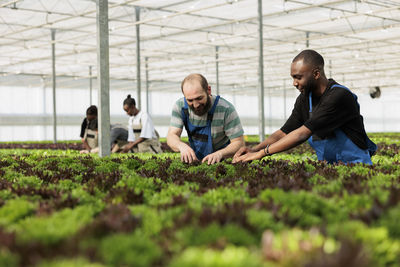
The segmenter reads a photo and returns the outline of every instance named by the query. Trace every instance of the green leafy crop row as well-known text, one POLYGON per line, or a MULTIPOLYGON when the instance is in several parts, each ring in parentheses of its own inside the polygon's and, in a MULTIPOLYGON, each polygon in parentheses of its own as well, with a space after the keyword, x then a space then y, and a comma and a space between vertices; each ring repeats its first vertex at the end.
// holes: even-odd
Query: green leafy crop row
POLYGON ((75 150, 0 150, 0 266, 295 266, 307 265, 400 266, 400 231, 398 225, 400 214, 400 157, 397 152, 400 134, 373 135, 373 139, 384 144, 373 159, 374 165, 330 165, 318 161, 306 145, 288 152, 245 164, 232 164, 230 159, 211 166, 198 163, 187 164, 180 162, 178 153, 165 153, 155 156, 148 154, 123 154, 100 158, 96 155, 81 155, 75 150))

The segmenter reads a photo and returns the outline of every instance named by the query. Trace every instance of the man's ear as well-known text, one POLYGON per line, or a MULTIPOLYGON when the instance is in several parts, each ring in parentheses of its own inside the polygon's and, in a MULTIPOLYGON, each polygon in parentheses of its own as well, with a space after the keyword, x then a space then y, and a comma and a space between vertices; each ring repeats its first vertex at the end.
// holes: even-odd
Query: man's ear
POLYGON ((315 68, 313 71, 313 75, 316 80, 320 78, 321 77, 321 73, 319 69, 320 68, 315 68))
POLYGON ((211 86, 208 86, 207 93, 209 95, 211 95, 211 86))

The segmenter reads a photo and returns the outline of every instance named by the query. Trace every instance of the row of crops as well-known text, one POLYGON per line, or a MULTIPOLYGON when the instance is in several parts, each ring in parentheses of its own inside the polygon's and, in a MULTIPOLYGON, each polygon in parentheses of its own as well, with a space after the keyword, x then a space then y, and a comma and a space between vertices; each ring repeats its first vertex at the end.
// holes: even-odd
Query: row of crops
POLYGON ((100 158, 96 155, 80 155, 78 150, 22 149, 0 149, 0 266, 252 266, 400 266, 400 134, 375 134, 372 139, 378 143, 379 151, 373 158, 374 165, 330 165, 317 161, 309 146, 305 144, 291 151, 250 163, 234 164, 229 160, 210 166, 198 163, 186 164, 180 162, 178 154, 166 153, 157 156, 126 154, 100 158))

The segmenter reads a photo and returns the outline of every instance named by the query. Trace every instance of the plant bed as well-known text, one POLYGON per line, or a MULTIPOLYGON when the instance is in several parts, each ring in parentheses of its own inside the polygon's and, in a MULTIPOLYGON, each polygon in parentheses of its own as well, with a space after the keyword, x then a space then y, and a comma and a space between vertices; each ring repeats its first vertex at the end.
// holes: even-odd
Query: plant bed
POLYGON ((331 164, 317 161, 310 148, 305 144, 290 151, 250 163, 232 164, 230 159, 211 166, 199 163, 187 164, 180 162, 178 153, 165 153, 154 156, 149 154, 116 154, 103 158, 93 155, 80 155, 77 150, 25 149, 0 149, 0 266, 398 266, 400 262, 400 231, 398 225, 400 214, 400 158, 396 141, 397 135, 381 138, 380 150, 373 158, 374 166, 331 164))

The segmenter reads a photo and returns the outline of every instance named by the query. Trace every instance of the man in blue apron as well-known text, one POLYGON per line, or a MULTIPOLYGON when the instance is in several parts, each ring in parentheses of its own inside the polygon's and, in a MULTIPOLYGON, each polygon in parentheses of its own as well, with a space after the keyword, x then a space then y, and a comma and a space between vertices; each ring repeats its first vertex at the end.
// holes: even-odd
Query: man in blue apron
POLYGON ((211 95, 211 88, 208 84, 207 80, 200 74, 191 74, 182 81, 181 88, 184 97, 178 100, 173 107, 170 126, 168 131, 167 142, 171 149, 181 153, 181 161, 189 163, 198 160, 212 164, 219 162, 224 158, 232 157, 239 148, 244 146, 243 129, 236 111, 232 104, 220 96, 215 96, 211 95), (190 146, 181 141, 180 137, 182 133, 183 127, 187 130, 190 146))
POLYGON ((300 92, 291 115, 281 129, 276 131, 263 142, 252 148, 242 148, 235 154, 233 162, 249 161, 293 148, 307 140, 316 152, 318 160, 324 160, 331 164, 339 162, 372 164, 371 157, 375 152, 377 147, 368 137, 365 131, 359 105, 357 101, 357 96, 346 87, 337 83, 332 79, 327 79, 324 72, 324 58, 314 50, 304 50, 293 59, 291 66, 291 75, 293 79, 293 84, 300 92))

